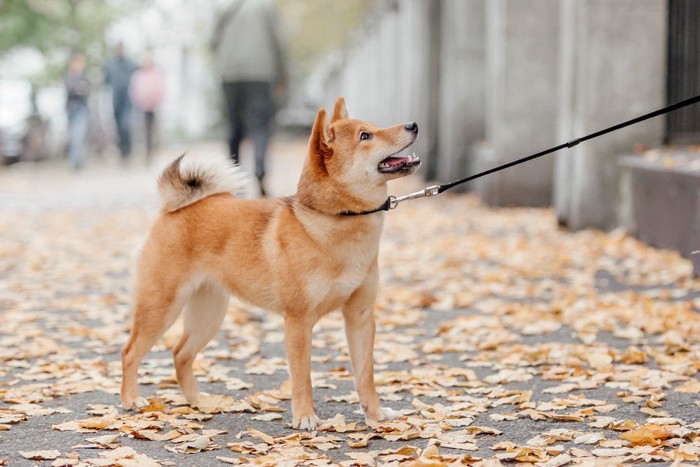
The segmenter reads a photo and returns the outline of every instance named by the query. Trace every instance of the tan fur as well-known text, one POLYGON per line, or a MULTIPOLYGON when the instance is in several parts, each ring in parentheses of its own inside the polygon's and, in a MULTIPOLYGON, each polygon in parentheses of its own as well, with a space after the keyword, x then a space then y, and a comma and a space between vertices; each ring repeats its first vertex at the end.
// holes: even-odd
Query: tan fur
POLYGON ((129 341, 123 349, 122 405, 130 409, 144 402, 138 398, 136 376, 139 362, 185 308, 183 337, 173 351, 178 381, 189 402, 196 403, 199 392, 191 369, 195 356, 218 331, 226 311, 229 292, 252 304, 285 316, 285 342, 292 382, 293 427, 312 430, 319 423, 313 405, 310 372, 312 326, 324 315, 336 309, 342 310, 359 399, 367 417, 375 421, 393 417, 391 410, 382 408, 374 385, 372 352, 375 328, 373 309, 378 283, 377 255, 384 213, 350 217, 340 216, 341 212, 374 209, 387 199, 387 181, 411 173, 417 166, 392 174, 378 173, 378 162, 412 144, 418 134, 400 125, 383 129, 366 122, 348 119, 344 99, 338 99, 329 125, 324 110, 319 111, 309 143, 309 151, 295 197, 272 200, 241 200, 229 194, 238 176, 227 162, 211 163, 185 165, 182 156, 165 169, 158 185, 163 195, 163 212, 154 224, 140 256, 135 297, 134 323, 129 341), (361 131, 372 133, 371 140, 360 141, 361 131))

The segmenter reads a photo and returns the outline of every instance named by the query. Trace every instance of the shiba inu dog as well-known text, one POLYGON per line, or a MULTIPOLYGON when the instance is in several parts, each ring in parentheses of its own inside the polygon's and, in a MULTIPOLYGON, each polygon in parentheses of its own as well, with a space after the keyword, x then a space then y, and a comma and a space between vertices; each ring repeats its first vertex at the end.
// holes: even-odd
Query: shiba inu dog
POLYGON ((387 181, 413 173, 421 165, 417 156, 400 154, 416 140, 419 128, 415 122, 382 128, 360 120, 349 119, 343 98, 338 98, 329 125, 323 108, 318 112, 309 141, 308 153, 295 196, 285 198, 244 200, 230 194, 241 186, 238 168, 226 158, 197 159, 181 156, 164 169, 159 181, 163 211, 153 226, 141 252, 137 270, 133 328, 122 353, 122 407, 132 409, 146 403, 138 397, 137 370, 142 359, 183 310, 184 333, 173 351, 178 384, 189 402, 196 405, 199 394, 192 367, 196 355, 218 331, 225 316, 230 294, 263 309, 282 314, 284 318, 285 344, 292 384, 293 428, 314 429, 319 421, 313 405, 310 371, 312 328, 321 317, 334 310, 342 310, 356 388, 366 418, 377 421, 395 417, 394 411, 381 407, 374 383, 373 347, 375 335, 374 304, 378 286, 378 249, 385 214, 348 215, 372 210, 387 200, 387 181))

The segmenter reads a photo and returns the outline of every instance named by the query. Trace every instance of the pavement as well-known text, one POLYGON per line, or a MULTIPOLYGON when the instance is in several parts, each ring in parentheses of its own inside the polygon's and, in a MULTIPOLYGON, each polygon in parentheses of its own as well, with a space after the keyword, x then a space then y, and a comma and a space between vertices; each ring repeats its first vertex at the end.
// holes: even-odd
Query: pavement
MULTIPOLYGON (((196 367, 202 390, 212 395, 207 407, 189 408, 177 391, 170 353, 179 331, 177 323, 145 360, 140 373, 143 394, 152 402, 145 413, 130 414, 118 408, 119 352, 128 334, 129 287, 135 252, 159 209, 155 181, 164 164, 181 153, 223 152, 223 144, 208 143, 163 149, 150 167, 137 158, 126 165, 111 157, 93 160, 78 174, 61 161, 0 167, 0 429, 0 465, 209 465, 238 464, 279 465, 420 465, 528 463, 542 465, 619 465, 629 463, 695 465, 700 459, 700 282, 692 277, 691 263, 672 252, 651 248, 620 232, 562 231, 551 210, 524 208, 488 209, 473 196, 448 194, 404 204, 388 214, 380 258, 382 284, 376 308, 378 330, 375 354, 378 387, 386 405, 402 412, 401 420, 367 427, 357 409, 341 321, 336 313, 319 323, 314 336, 314 395, 319 416, 327 421, 320 431, 308 434, 291 429, 281 318, 234 301, 221 332, 199 357, 196 367)), ((304 139, 277 138, 270 151, 267 191, 274 197, 294 193, 306 149, 304 139)), ((418 177, 391 185, 392 194, 403 194, 424 184, 418 177)), ((242 167, 250 166, 250 148, 244 148, 242 167)))

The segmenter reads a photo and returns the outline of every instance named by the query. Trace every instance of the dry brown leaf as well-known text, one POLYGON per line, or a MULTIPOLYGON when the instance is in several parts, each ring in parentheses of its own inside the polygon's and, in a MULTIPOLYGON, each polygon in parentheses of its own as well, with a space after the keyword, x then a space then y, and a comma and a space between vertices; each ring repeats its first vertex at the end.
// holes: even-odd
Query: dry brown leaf
POLYGON ((691 379, 683 384, 676 387, 675 390, 677 392, 685 393, 700 394, 700 380, 696 379, 691 379))
POLYGON ((118 446, 115 443, 118 438, 122 436, 120 432, 116 434, 111 434, 97 437, 87 438, 87 442, 88 441, 102 447, 114 448, 118 446))
POLYGON ((598 371, 608 371, 612 368, 613 357, 606 353, 591 353, 586 356, 588 364, 592 367, 598 371))
POLYGON ((77 423, 80 428, 91 430, 101 430, 105 429, 115 423, 115 419, 95 418, 88 419, 80 420, 77 423))
POLYGON ((654 446, 660 444, 667 439, 673 437, 673 434, 664 427, 654 424, 647 424, 635 429, 621 434, 620 437, 631 442, 633 446, 646 445, 650 445, 654 446))
POLYGON ((19 451, 19 454, 26 459, 33 460, 40 460, 38 461, 47 460, 55 460, 61 455, 60 451, 56 450, 40 450, 36 451, 19 451))
POLYGON ((359 431, 365 430, 363 428, 357 428, 358 422, 346 423, 346 419, 344 415, 340 414, 336 414, 333 418, 323 421, 318 428, 321 431, 332 431, 340 433, 359 431))
POLYGON ((605 439, 605 433, 601 432, 597 432, 593 433, 586 433, 578 436, 574 438, 573 442, 579 444, 596 444, 605 439))
POLYGON ((641 407, 640 411, 653 417, 657 417, 664 418, 669 417, 669 413, 664 411, 658 411, 652 408, 648 407, 641 407))
POLYGON ((51 465, 51 467, 70 467, 75 466, 80 464, 80 460, 77 458, 57 458, 51 465))
POLYGON ((222 395, 201 395, 197 402, 197 403, 192 406, 199 411, 206 414, 221 413, 227 411, 236 404, 233 397, 222 395))
POLYGON ((628 431, 632 430, 637 427, 637 423, 631 420, 615 420, 607 425, 608 429, 619 431, 628 431))
POLYGON ((348 434, 346 441, 349 447, 355 449, 368 447, 369 440, 379 437, 379 434, 372 432, 362 434, 356 433, 352 433, 348 434))
POLYGON ((275 440, 272 436, 268 435, 265 433, 252 427, 248 427, 247 432, 249 433, 248 434, 261 440, 269 445, 271 445, 275 444, 275 440))
POLYGON ((638 348, 634 346, 629 346, 626 350, 624 354, 620 356, 620 360, 622 363, 639 365, 643 364, 647 362, 647 356, 645 352, 638 348))
POLYGON ((167 412, 167 406, 163 401, 156 397, 151 397, 148 404, 138 409, 141 413, 152 412, 167 412))
POLYGON ((264 414, 256 415, 251 417, 252 420, 265 421, 281 420, 283 417, 281 414, 277 413, 266 413, 264 414))
POLYGON ((234 458, 219 456, 215 458, 225 464, 235 465, 239 465, 245 463, 245 461, 240 458, 234 458))
POLYGON ((632 453, 632 450, 628 448, 599 448, 597 449, 593 449, 591 452, 594 456, 607 458, 610 457, 619 457, 626 456, 632 453))
POLYGON ((696 462, 696 463, 700 461, 700 446, 696 445, 688 444, 682 444, 672 451, 671 450, 670 456, 674 461, 679 462, 696 462))
POLYGON ((494 421, 510 421, 517 420, 518 416, 515 414, 491 414, 490 413, 489 418, 494 421))

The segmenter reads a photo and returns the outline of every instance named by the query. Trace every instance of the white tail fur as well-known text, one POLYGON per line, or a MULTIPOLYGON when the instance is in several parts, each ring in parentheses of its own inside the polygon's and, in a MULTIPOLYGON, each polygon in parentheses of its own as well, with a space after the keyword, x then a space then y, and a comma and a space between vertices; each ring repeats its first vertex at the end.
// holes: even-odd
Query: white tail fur
POLYGON ((158 187, 162 203, 161 209, 165 212, 173 212, 214 194, 221 193, 229 193, 236 194, 242 191, 247 184, 247 178, 237 164, 227 157, 223 156, 197 157, 187 156, 183 154, 164 169, 158 181, 158 187))

